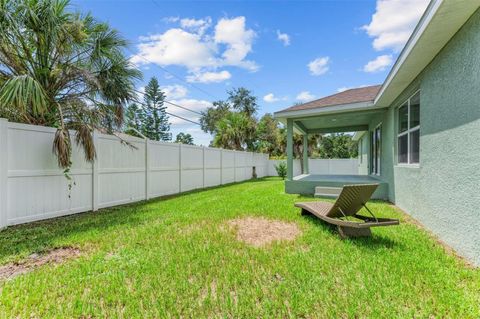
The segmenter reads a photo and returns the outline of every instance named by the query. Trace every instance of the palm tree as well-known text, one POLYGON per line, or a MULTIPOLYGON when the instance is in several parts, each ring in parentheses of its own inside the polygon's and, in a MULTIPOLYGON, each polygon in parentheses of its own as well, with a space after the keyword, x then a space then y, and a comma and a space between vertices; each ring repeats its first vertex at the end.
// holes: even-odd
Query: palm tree
POLYGON ((122 122, 124 105, 135 98, 134 85, 133 81, 141 76, 140 72, 132 66, 122 52, 127 44, 117 31, 110 28, 107 24, 98 22, 90 14, 84 15, 67 11, 69 0, 0 0, 0 115, 17 122, 56 127, 53 150, 58 159, 59 166, 66 168, 70 167, 71 147, 69 129, 76 130, 75 142, 83 147, 86 159, 92 161, 95 157, 95 151, 92 135, 94 129, 101 128, 111 131, 120 126, 122 122))
POLYGON ((213 141, 214 146, 228 149, 243 150, 247 143, 252 137, 248 135, 253 131, 252 128, 256 124, 244 113, 230 112, 216 124, 216 134, 213 141))
POLYGON ((231 90, 227 91, 228 96, 228 100, 234 109, 240 112, 244 112, 248 117, 253 117, 258 110, 257 97, 253 95, 251 91, 243 87, 235 88, 231 90))

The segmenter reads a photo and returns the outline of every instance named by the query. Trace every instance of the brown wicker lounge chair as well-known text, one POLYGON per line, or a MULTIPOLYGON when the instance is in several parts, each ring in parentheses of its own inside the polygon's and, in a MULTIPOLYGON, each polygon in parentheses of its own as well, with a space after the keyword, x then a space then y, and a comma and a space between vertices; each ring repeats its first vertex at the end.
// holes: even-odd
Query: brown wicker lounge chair
POLYGON ((363 185, 350 185, 344 186, 335 203, 321 202, 320 201, 295 203, 295 206, 302 209, 302 215, 308 214, 312 214, 326 222, 337 226, 339 233, 342 238, 351 237, 370 236, 371 232, 370 227, 397 225, 400 223, 397 219, 377 218, 368 208, 366 204, 378 186, 378 184, 367 184, 363 185), (356 214, 363 206, 370 213, 371 217, 356 214), (347 220, 353 217, 359 221, 347 220))

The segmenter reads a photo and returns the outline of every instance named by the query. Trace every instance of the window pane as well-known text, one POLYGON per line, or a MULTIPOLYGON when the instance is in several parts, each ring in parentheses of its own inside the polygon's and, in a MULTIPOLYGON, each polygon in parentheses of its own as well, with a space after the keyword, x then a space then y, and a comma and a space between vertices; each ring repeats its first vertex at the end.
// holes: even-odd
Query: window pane
POLYGON ((408 130, 408 108, 407 103, 406 103, 399 108, 398 113, 398 118, 399 122, 398 123, 398 127, 399 133, 403 132, 407 130, 408 130))
POLYGON ((380 174, 380 165, 381 143, 381 128, 379 127, 372 132, 372 168, 371 172, 374 174, 380 174))
POLYGON ((416 126, 420 125, 420 92, 419 92, 413 96, 410 101, 410 128, 416 127, 416 126))
POLYGON ((376 169, 375 156, 376 158, 375 145, 375 137, 374 132, 371 132, 370 144, 370 148, 371 152, 370 151, 371 157, 370 155, 371 169, 371 173, 375 173, 376 169))
POLYGON ((381 147, 381 131, 380 127, 376 129, 376 173, 379 174, 380 174, 380 165, 381 147))
POLYGON ((398 138, 398 163, 407 163, 408 161, 408 135, 406 134, 398 138))
POLYGON ((419 134, 419 130, 416 130, 408 134, 410 134, 410 163, 419 163, 419 140, 420 136, 419 134))
POLYGON ((363 161, 363 141, 361 138, 359 141, 359 149, 358 154, 360 162, 361 164, 363 161))

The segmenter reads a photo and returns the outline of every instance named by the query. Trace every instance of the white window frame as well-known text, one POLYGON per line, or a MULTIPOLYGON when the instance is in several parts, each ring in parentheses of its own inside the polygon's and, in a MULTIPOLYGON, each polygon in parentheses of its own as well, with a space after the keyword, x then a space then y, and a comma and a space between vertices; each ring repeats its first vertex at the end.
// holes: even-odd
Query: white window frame
MULTIPOLYGON (((397 133, 396 140, 396 162, 398 166, 419 167, 420 163, 420 153, 419 156, 419 161, 414 163, 411 162, 410 155, 410 146, 411 142, 410 133, 420 130, 421 120, 420 124, 410 129, 410 103, 412 98, 419 92, 421 97, 420 89, 416 90, 408 99, 398 106, 396 111, 397 119, 396 123, 397 129, 396 128, 397 133), (399 162, 399 138, 407 134, 407 162, 399 162), (407 130, 403 132, 399 133, 400 128, 399 125, 398 120, 400 116, 399 111, 405 104, 407 102, 407 115, 408 117, 407 130)), ((421 109, 421 103, 420 105, 420 111, 421 109)))

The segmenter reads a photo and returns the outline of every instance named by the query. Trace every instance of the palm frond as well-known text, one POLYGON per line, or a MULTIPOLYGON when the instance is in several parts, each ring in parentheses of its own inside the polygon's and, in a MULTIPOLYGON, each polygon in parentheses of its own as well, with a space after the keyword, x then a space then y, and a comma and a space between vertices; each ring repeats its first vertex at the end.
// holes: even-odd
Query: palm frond
POLYGON ((77 129, 76 142, 84 148, 86 160, 94 160, 95 150, 92 140, 93 129, 103 129, 111 133, 122 124, 124 105, 135 99, 134 82, 141 77, 141 73, 128 60, 123 53, 123 48, 128 44, 126 40, 106 23, 99 22, 90 14, 69 11, 70 0, 0 0, 0 115, 5 116, 10 120, 50 126, 60 127, 56 133, 53 150, 61 167, 67 167, 70 163, 71 147, 68 129, 77 129))
POLYGON ((48 100, 43 88, 35 79, 27 75, 21 75, 19 76, 14 76, 7 80, 0 90, 0 104, 4 107, 17 109, 23 113, 31 113, 35 116, 41 115, 46 112, 48 105, 48 100))
POLYGON ((89 126, 83 123, 81 123, 78 127, 76 131, 76 141, 77 145, 81 145, 83 148, 85 156, 86 161, 93 161, 96 157, 96 151, 93 139, 93 134, 92 136, 93 131, 89 126))
POLYGON ((56 130, 53 145, 53 153, 57 156, 58 165, 63 168, 69 168, 71 165, 71 144, 69 131, 65 127, 61 127, 56 130))

